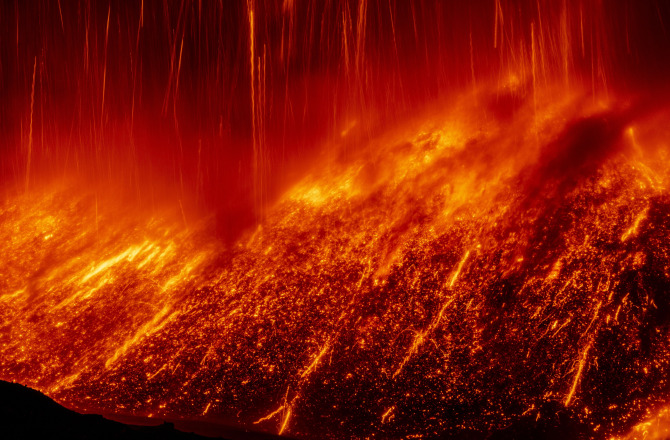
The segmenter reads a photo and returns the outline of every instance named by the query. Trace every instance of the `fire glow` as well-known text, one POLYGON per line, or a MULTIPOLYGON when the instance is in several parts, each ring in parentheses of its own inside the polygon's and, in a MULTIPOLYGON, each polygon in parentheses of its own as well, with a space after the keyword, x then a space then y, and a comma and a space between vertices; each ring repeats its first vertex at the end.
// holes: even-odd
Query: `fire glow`
POLYGON ((665 88, 670 46, 664 27, 670 12, 662 2, 618 2, 616 11, 601 1, 505 2, 284 1, 280 2, 35 2, 1 5, 3 118, 0 289, 0 378, 33 386, 68 407, 82 411, 205 420, 301 438, 512 438, 557 432, 562 437, 611 439, 662 438, 669 431, 670 297, 669 107, 665 88))

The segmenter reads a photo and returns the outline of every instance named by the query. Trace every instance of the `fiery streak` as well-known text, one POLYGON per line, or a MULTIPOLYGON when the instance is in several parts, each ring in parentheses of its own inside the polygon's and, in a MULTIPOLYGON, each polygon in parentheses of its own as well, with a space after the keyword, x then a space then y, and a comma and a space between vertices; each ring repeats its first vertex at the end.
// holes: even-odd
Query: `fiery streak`
POLYGON ((25 189, 27 192, 29 188, 30 178, 30 173, 32 156, 33 138, 33 121, 34 105, 35 83, 36 69, 37 63, 37 59, 35 56, 34 61, 32 79, 31 95, 30 106, 30 117, 29 130, 28 141, 27 154, 25 178, 25 189))
POLYGON ((500 31, 501 36, 502 41, 502 32, 503 18, 501 5, 499 0, 495 0, 495 4, 494 33, 494 48, 498 48, 498 36, 500 31), (500 30, 499 29, 499 22, 500 24, 500 30))
POLYGON ((100 127, 103 127, 105 108, 106 83, 107 77, 107 51, 109 35, 109 28, 111 12, 111 3, 108 7, 108 11, 105 30, 104 56, 103 63, 103 75, 101 95, 100 120, 100 127))
POLYGON ((395 406, 391 406, 391 407, 387 409, 384 413, 381 418, 381 423, 383 424, 389 421, 393 418, 393 415, 392 414, 395 409, 395 406))
MULTIPOLYGON (((259 179, 260 172, 259 167, 259 149, 257 132, 257 128, 256 89, 256 68, 255 45, 254 18, 253 0, 247 0, 247 9, 249 24, 249 53, 250 91, 251 114, 252 130, 252 146, 253 156, 252 160, 253 174, 253 180, 256 186, 259 179)), ((259 188, 254 188, 255 207, 258 211, 260 197, 259 188)))
POLYGON ((278 414, 284 409, 284 405, 282 405, 274 411, 252 423, 257 424, 271 419, 278 414))
POLYGON ((326 342, 323 347, 320 351, 314 358, 311 363, 305 371, 301 374, 301 378, 305 378, 315 371, 321 359, 328 351, 330 347, 330 342, 326 342))
POLYGON ((288 423, 290 419, 292 411, 290 407, 285 411, 285 412, 280 429, 279 428, 278 434, 281 435, 283 434, 288 426, 288 423))
POLYGON ((207 404, 202 414, 203 416, 206 415, 209 410, 211 406, 211 402, 207 404))
POLYGON ((563 404, 567 407, 569 406, 575 393, 581 377, 583 370, 588 358, 588 353, 591 347, 590 341, 583 350, 580 356, 579 361, 577 365, 577 370, 574 377, 570 390, 566 396, 563 404))
POLYGON ((626 241, 632 236, 634 236, 637 232, 641 222, 645 220, 647 216, 649 208, 647 206, 641 213, 636 216, 634 221, 632 225, 625 232, 621 237, 621 241, 626 241))
POLYGON ((456 269, 449 282, 449 287, 453 287, 457 280, 466 261, 470 254, 470 251, 468 250, 463 257, 459 263, 456 269))

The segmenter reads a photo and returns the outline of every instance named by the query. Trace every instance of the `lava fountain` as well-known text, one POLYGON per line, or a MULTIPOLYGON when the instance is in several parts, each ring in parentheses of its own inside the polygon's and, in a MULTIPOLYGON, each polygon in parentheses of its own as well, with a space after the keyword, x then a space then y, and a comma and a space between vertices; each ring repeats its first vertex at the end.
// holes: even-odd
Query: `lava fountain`
POLYGON ((1 163, 0 378, 29 385, 76 411, 204 421, 299 438, 664 438, 668 431, 670 352, 670 106, 665 81, 670 72, 669 7, 663 2, 538 1, 412 2, 381 1, 99 2, 35 1, 0 5, 1 163))

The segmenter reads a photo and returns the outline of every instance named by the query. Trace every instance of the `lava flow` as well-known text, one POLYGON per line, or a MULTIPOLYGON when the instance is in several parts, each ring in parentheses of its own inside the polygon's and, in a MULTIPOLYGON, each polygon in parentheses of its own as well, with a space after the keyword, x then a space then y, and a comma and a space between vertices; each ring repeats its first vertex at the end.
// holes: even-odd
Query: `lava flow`
POLYGON ((663 82, 667 61, 657 60, 670 46, 662 31, 670 14, 660 2, 621 2, 623 11, 611 11, 599 2, 521 2, 522 8, 499 0, 468 5, 357 1, 338 5, 287 1, 274 5, 249 0, 241 4, 151 3, 137 5, 36 2, 42 38, 27 41, 41 50, 31 56, 21 43, 28 11, 15 3, 2 32, 17 41, 2 47, 2 87, 19 77, 23 85, 4 106, 24 109, 2 140, 3 195, 0 204, 0 378, 37 388, 67 407, 80 411, 206 421, 299 438, 533 438, 662 439, 670 432, 670 104, 663 82), (70 79, 58 56, 85 67, 70 79), (447 72, 450 58, 465 66, 447 72), (60 85, 73 94, 65 97, 52 90, 60 85))

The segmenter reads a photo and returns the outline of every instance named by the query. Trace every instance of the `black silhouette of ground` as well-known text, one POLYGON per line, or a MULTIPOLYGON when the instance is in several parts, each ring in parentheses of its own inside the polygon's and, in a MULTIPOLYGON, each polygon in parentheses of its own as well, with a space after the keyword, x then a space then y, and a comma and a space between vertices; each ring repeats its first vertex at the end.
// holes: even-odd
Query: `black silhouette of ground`
MULTIPOLYGON (((0 438, 8 440, 33 439, 104 440, 126 439, 133 440, 196 440, 217 438, 223 440, 223 437, 213 437, 198 435, 188 431, 215 433, 228 429, 211 423, 196 421, 182 421, 166 422, 139 417, 126 418, 133 423, 128 424, 110 420, 100 415, 92 414, 80 414, 64 407, 37 391, 16 383, 0 381, 0 438), (152 423, 156 426, 146 426, 152 423), (175 423, 180 429, 175 429, 175 423)), ((226 438, 230 440, 241 439, 270 439, 276 436, 241 431, 237 432, 231 429, 226 438)))

